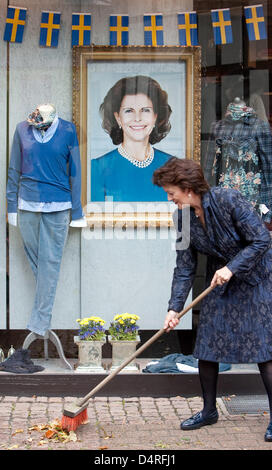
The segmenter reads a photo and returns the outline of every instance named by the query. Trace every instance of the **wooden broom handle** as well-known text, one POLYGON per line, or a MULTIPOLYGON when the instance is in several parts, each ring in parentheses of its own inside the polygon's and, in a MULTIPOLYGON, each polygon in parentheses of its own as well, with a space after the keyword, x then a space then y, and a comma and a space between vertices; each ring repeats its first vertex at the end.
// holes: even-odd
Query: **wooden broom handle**
MULTIPOLYGON (((156 333, 139 348, 115 370, 103 380, 84 397, 77 401, 77 405, 81 407, 98 391, 111 380, 127 365, 153 343, 161 336, 167 331, 163 328, 156 333)), ((206 289, 198 296, 185 308, 176 316, 179 319, 184 315, 198 303, 215 288, 210 286, 206 289)))

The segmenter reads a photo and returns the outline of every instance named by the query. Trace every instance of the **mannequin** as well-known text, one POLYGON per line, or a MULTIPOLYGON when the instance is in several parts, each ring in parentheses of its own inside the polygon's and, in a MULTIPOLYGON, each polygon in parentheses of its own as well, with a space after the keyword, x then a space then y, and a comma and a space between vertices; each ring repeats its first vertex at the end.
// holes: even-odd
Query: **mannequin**
POLYGON ((8 175, 7 196, 8 222, 14 226, 18 224, 22 238, 25 252, 36 281, 36 290, 33 308, 27 327, 33 334, 53 340, 50 331, 52 312, 64 247, 67 239, 69 226, 74 227, 83 227, 87 226, 80 199, 81 189, 81 173, 79 149, 75 125, 58 117, 55 106, 51 104, 41 104, 22 122, 17 125, 12 144, 8 175))
POLYGON ((246 104, 241 98, 237 97, 228 106, 225 116, 222 120, 212 124, 211 135, 207 151, 204 167, 205 176, 207 180, 216 185, 239 190, 252 204, 259 213, 270 230, 272 215, 272 160, 271 156, 272 146, 272 136, 269 124, 259 119, 253 109, 246 106, 246 104))

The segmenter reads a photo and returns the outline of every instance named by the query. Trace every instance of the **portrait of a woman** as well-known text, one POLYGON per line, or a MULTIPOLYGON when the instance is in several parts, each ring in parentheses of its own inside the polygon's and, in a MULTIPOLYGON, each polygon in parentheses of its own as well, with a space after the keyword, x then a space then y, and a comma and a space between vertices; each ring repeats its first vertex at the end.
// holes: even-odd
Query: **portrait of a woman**
POLYGON ((131 201, 166 201, 167 199, 163 190, 153 185, 152 180, 153 172, 167 161, 172 156, 152 146, 167 136, 171 128, 169 120, 172 111, 168 101, 168 95, 155 80, 147 76, 134 76, 120 79, 108 92, 100 108, 100 113, 102 117, 102 126, 113 142, 115 149, 97 158, 91 160, 91 201, 102 201, 109 200, 126 202, 131 201))

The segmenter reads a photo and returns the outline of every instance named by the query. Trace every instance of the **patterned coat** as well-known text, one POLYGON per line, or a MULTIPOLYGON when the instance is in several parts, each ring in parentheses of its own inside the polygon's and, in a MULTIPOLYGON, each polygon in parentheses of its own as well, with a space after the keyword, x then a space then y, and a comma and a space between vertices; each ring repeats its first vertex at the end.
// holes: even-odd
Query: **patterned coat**
MULTIPOLYGON (((208 286, 216 270, 224 266, 228 267, 234 275, 228 283, 217 287, 202 301, 194 356, 200 359, 225 363, 236 363, 263 362, 272 359, 272 250, 270 233, 251 204, 237 190, 213 187, 203 196, 202 203, 205 217, 206 229, 190 208, 190 235, 189 246, 185 249, 177 250, 177 259, 173 277, 169 309, 181 311, 192 286, 196 269, 198 252, 207 255, 207 265, 206 282, 208 286)), ((182 239, 182 210, 174 212, 174 219, 178 233, 177 243, 182 239)))
POLYGON ((239 190, 258 209, 260 204, 265 204, 269 212, 263 214, 262 219, 269 223, 272 218, 272 135, 269 123, 258 119, 255 112, 238 120, 233 119, 232 116, 227 116, 220 121, 213 123, 211 130, 211 136, 208 147, 204 166, 206 179, 211 182, 212 175, 215 175, 215 184, 221 186, 239 190))

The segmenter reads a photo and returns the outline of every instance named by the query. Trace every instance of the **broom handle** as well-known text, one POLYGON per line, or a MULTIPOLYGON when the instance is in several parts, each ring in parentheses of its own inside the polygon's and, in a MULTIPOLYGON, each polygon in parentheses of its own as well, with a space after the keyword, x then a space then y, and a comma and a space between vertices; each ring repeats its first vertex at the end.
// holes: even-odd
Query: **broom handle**
MULTIPOLYGON (((80 400, 77 401, 77 405, 80 407, 84 405, 92 396, 111 380, 127 365, 160 337, 165 331, 164 327, 156 333, 139 348, 127 359, 116 369, 94 388, 84 397, 80 400)), ((179 319, 198 303, 207 295, 212 291, 214 287, 209 286, 184 309, 177 315, 178 320, 179 319)))

